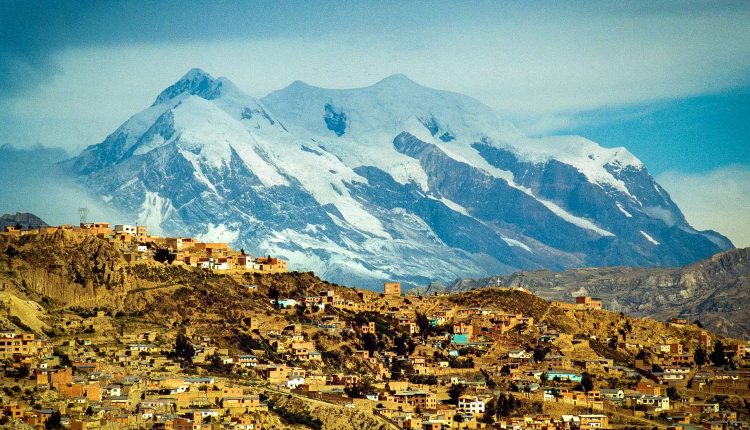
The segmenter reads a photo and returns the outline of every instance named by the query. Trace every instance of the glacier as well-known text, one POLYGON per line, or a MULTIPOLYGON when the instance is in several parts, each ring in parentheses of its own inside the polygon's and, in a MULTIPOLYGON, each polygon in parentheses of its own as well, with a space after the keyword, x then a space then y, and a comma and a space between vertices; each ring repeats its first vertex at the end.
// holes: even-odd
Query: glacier
POLYGON ((394 75, 366 88, 324 89, 297 81, 260 99, 250 97, 226 78, 218 78, 194 68, 156 97, 152 105, 131 117, 104 140, 61 164, 94 194, 136 221, 164 234, 227 240, 253 253, 278 255, 289 260, 292 270, 314 271, 329 281, 375 289, 385 281, 396 280, 411 285, 545 268, 556 270, 592 265, 676 266, 688 264, 733 246, 729 240, 715 232, 694 230, 666 192, 655 182, 642 162, 624 148, 606 148, 579 136, 527 137, 495 111, 468 96, 421 86, 403 75, 394 75))

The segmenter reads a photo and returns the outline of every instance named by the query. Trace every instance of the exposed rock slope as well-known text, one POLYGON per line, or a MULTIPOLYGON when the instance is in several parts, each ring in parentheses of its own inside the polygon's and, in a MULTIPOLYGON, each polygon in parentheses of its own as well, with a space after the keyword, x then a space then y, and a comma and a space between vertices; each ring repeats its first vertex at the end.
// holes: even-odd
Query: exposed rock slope
POLYGON ((602 298, 609 309, 635 315, 663 319, 680 316, 688 318, 692 321, 697 319, 713 331, 744 338, 750 339, 750 247, 721 253, 684 268, 674 269, 651 269, 620 267, 576 269, 563 272, 540 271, 516 273, 512 275, 487 278, 479 280, 463 280, 457 282, 448 289, 457 291, 490 285, 526 288, 546 299, 571 301, 574 295, 586 294, 602 298))

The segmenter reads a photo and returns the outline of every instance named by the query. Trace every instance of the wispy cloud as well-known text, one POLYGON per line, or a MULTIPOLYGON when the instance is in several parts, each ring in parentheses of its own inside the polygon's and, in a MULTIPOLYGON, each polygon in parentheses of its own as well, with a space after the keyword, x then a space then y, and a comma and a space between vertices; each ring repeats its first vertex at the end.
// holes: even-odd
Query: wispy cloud
POLYGON ((737 247, 750 247, 750 165, 733 165, 702 174, 688 174, 674 171, 666 172, 658 176, 657 180, 670 194, 672 198, 683 211, 690 224, 699 229, 713 229, 729 237, 737 247))
POLYGON ((89 210, 89 219, 118 221, 127 219, 116 213, 114 209, 90 196, 82 187, 56 169, 56 163, 68 155, 62 150, 39 147, 28 149, 18 149, 5 145, 0 147, 0 183, 5 185, 0 192, 0 213, 30 212, 38 216, 46 222, 53 225, 68 223, 75 225, 78 221, 78 208, 86 206, 89 210))

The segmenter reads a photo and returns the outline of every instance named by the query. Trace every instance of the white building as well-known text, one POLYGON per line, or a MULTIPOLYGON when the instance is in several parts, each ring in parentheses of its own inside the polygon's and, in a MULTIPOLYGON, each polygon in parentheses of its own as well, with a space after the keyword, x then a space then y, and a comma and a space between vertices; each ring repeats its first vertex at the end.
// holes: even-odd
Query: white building
POLYGON ((203 419, 211 417, 218 417, 219 415, 219 410, 217 409, 196 409, 192 411, 198 413, 199 413, 201 417, 203 419))
POLYGON ((512 359, 529 359, 534 355, 530 352, 528 352, 522 349, 517 349, 519 350, 513 350, 508 352, 508 357, 512 359))
POLYGON ((458 398, 458 410, 465 413, 482 414, 485 410, 485 401, 479 398, 474 396, 465 395, 458 398))
POLYGON ((602 397, 611 400, 624 399, 624 391, 621 389, 608 389, 604 388, 600 390, 600 392, 602 397))
POLYGON ((229 266, 228 259, 224 258, 219 258, 213 262, 213 266, 211 268, 215 270, 228 270, 229 266))
POLYGON ((654 412, 666 411, 670 409, 670 402, 668 397, 660 396, 642 395, 636 399, 636 403, 640 405, 644 405, 654 407, 654 412))
POLYGON ((291 389, 295 389, 304 384, 305 382, 305 378, 301 377, 294 377, 296 378, 292 378, 288 379, 286 384, 287 388, 291 389))
POLYGON ((117 233, 124 233, 132 235, 136 235, 136 229, 134 226, 130 225, 115 225, 114 228, 114 232, 117 233))

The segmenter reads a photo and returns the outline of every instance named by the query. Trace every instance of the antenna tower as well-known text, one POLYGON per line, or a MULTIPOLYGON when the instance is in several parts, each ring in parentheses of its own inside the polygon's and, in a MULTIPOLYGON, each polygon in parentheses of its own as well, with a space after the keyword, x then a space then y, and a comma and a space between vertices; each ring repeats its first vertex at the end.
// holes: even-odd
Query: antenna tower
POLYGON ((85 224, 87 220, 87 216, 90 210, 86 207, 82 207, 78 209, 78 212, 81 224, 85 224))

